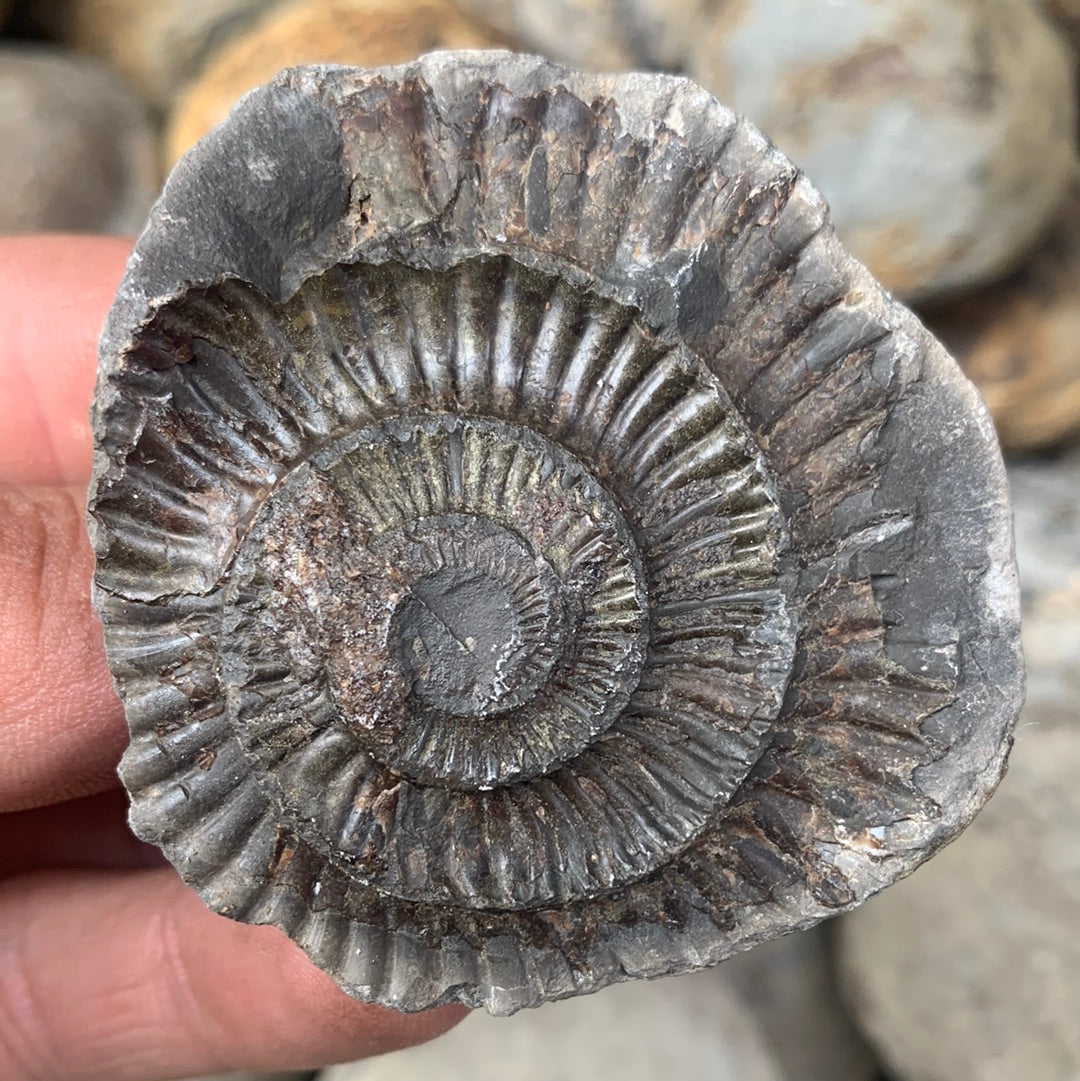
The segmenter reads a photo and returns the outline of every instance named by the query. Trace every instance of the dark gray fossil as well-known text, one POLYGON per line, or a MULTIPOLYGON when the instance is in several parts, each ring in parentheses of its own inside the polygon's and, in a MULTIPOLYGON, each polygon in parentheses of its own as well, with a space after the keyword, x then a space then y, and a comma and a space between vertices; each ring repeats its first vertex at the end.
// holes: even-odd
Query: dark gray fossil
POLYGON ((252 95, 176 168, 137 247, 102 338, 90 524, 98 559, 95 596, 132 735, 121 769, 137 834, 158 844, 213 909, 238 919, 281 926, 352 995, 411 1011, 457 999, 501 1014, 623 980, 694 969, 851 907, 925 860, 968 822, 999 780, 1022 689, 1015 576, 1004 474, 985 410, 944 350, 836 244, 821 196, 760 134, 690 82, 672 77, 579 75, 532 57, 441 53, 395 69, 296 68, 252 95))

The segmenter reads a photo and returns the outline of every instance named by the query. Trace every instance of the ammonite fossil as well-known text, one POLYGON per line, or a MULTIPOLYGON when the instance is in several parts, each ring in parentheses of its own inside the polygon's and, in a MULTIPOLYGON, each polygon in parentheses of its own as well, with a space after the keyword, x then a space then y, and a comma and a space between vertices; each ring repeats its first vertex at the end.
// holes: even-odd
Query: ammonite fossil
POLYGON ((281 926, 352 995, 410 1011, 457 1000, 503 1013, 624 980, 693 969, 856 904, 943 845, 970 819, 999 778, 1021 689, 1016 590, 1003 471, 986 412, 945 352, 837 246, 817 192, 761 135, 688 81, 664 76, 590 76, 508 53, 442 53, 393 69, 295 68, 252 96, 180 163, 140 240, 103 335, 90 522, 98 559, 95 594, 133 737, 121 765, 137 834, 157 843, 212 908, 238 919, 281 926))

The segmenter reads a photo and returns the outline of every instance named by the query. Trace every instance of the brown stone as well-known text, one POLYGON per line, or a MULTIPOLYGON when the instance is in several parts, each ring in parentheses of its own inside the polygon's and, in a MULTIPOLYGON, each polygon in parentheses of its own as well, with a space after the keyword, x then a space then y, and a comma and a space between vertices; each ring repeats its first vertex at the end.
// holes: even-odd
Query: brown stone
POLYGON ((181 86, 197 71, 211 50, 249 19, 280 0, 36 0, 28 15, 34 28, 111 64, 148 100, 160 107, 167 106, 181 86))
POLYGON ((1024 267, 1004 281, 927 315, 929 326, 944 341, 979 388, 993 416, 1004 447, 1019 451, 1049 447, 1080 436, 1080 185, 1072 193, 1042 243, 1024 267))
POLYGON ((1080 0, 1041 0, 1043 8, 1046 13, 1075 48, 1080 42, 1080 0))
POLYGON ((340 63, 371 67, 407 61, 425 52, 443 48, 484 48, 499 44, 499 38, 476 20, 467 16, 450 0, 299 0, 279 8, 227 44, 210 59, 202 73, 178 100, 168 125, 165 150, 169 165, 210 129, 222 121, 242 94, 271 78, 282 68, 304 63, 340 63))
POLYGON ((59 231, 114 233, 138 232, 158 188, 156 146, 142 105, 114 74, 96 61, 49 47, 8 45, 0 54, 0 233, 59 231))

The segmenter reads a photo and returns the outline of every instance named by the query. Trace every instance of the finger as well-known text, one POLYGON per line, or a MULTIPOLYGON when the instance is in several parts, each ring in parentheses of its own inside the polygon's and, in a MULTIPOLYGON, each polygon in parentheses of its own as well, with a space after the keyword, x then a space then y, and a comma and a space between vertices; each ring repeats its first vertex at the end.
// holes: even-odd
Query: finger
POLYGON ((0 812, 25 809, 99 792, 116 784, 115 767, 127 737, 122 712, 105 663, 101 630, 89 600, 92 557, 84 526, 83 491, 55 487, 22 491, 0 488, 0 625, 3 645, 0 649, 0 812))
POLYGON ((131 872, 63 872, 26 876, 0 883, 0 1076, 17 1081, 51 1076, 71 1081, 148 1081, 230 1069, 299 1069, 364 1057, 428 1039, 449 1027, 465 1013, 457 1007, 409 1016, 361 1004, 347 997, 278 930, 237 924, 213 914, 168 870, 131 872))
POLYGON ((30 871, 50 869, 110 869, 123 870, 164 866, 166 862, 160 850, 137 839, 127 825, 128 800, 121 790, 115 789, 97 795, 20 813, 0 815, 0 878, 30 871))
POLYGON ((0 424, 0 484, 82 484, 89 475, 91 446, 88 412, 95 377, 97 338, 131 250, 131 242, 123 238, 49 236, 0 238, 0 424))

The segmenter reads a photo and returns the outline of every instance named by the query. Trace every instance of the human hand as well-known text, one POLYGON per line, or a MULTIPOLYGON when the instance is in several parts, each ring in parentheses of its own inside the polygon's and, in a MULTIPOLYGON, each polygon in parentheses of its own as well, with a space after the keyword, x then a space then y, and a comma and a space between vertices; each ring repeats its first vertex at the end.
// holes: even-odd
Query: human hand
POLYGON ((91 453, 88 407, 95 375, 96 338, 131 248, 126 241, 102 238, 42 237, 0 239, 0 1077, 8 1081, 148 1081, 230 1069, 288 1069, 363 1057, 424 1041, 452 1026, 467 1011, 453 1006, 410 1017, 351 1000, 277 929, 241 925, 210 912, 154 849, 136 840, 125 825, 126 804, 114 771, 126 738, 121 706, 113 690, 88 592, 93 562, 83 522, 91 453))

